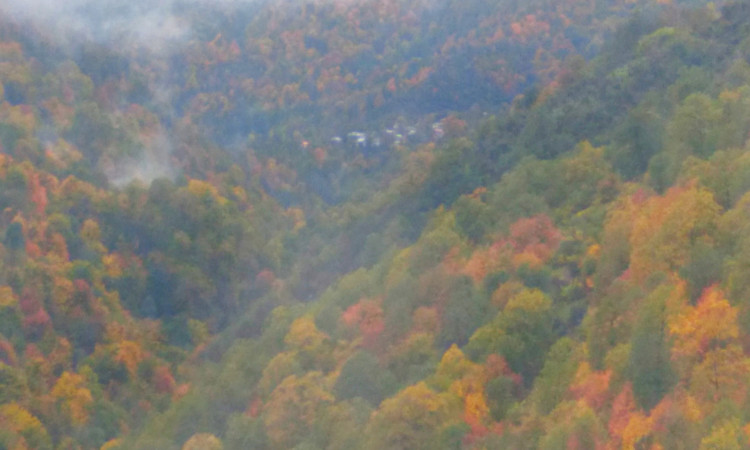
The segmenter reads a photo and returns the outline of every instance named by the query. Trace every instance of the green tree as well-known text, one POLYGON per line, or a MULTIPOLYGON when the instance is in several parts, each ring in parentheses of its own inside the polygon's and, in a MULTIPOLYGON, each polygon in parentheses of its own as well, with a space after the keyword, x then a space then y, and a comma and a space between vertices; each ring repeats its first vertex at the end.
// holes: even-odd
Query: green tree
POLYGON ((334 388, 337 399, 348 399, 361 397, 377 407, 381 400, 390 394, 395 386, 395 379, 389 371, 381 366, 376 357, 367 351, 358 351, 344 363, 334 388))
POLYGON ((647 298, 641 306, 631 339, 631 351, 629 361, 629 377, 633 384, 633 394, 641 407, 648 410, 657 404, 661 399, 674 385, 677 380, 670 360, 670 344, 666 321, 666 309, 665 298, 667 294, 663 289, 658 289, 647 298))

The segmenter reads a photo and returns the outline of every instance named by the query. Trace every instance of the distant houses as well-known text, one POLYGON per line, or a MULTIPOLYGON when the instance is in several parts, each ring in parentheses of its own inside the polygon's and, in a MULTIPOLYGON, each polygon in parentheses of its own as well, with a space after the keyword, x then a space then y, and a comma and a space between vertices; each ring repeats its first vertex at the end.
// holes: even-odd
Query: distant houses
POLYGON ((374 150, 383 147, 392 148, 404 145, 438 141, 444 138, 445 134, 442 122, 438 121, 433 123, 429 126, 422 126, 422 127, 411 125, 404 125, 397 123, 392 127, 379 131, 370 132, 358 131, 350 131, 343 137, 338 135, 331 137, 330 144, 337 147, 344 146, 351 149, 366 150, 374 150))

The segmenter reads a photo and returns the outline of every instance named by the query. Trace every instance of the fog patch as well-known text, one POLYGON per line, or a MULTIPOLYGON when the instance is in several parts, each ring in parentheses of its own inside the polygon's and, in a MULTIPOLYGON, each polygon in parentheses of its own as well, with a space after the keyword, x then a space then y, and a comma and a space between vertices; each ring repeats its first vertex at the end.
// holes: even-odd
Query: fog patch
POLYGON ((178 14, 176 1, 154 2, 142 0, 125 1, 121 0, 13 0, 0 3, 0 11, 17 23, 34 28, 37 32, 50 38, 68 50, 75 50, 79 45, 93 43, 107 46, 115 50, 147 49, 155 53, 163 53, 189 39, 191 32, 189 23, 178 14))
POLYGON ((137 158, 123 158, 109 164, 102 168, 110 183, 117 188, 121 188, 135 181, 148 185, 157 178, 168 178, 173 180, 178 172, 171 160, 172 144, 165 133, 161 132, 158 136, 152 139, 137 158))

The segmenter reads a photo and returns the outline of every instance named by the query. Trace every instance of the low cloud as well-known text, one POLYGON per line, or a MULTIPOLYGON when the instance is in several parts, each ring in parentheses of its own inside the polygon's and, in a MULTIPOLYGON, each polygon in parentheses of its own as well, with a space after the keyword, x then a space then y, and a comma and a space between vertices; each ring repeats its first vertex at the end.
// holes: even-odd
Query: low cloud
POLYGON ((170 160, 172 151, 172 143, 167 136, 167 133, 162 130, 157 137, 150 142, 147 147, 143 149, 142 154, 138 159, 125 159, 117 161, 109 167, 104 169, 105 174, 112 185, 118 187, 122 187, 137 180, 147 185, 157 178, 166 178, 173 179, 176 173, 170 160))
POLYGON ((187 7, 208 5, 221 2, 209 2, 205 0, 180 1, 116 0, 11 0, 0 3, 0 11, 13 21, 31 27, 53 39, 64 47, 73 48, 84 43, 94 43, 108 46, 114 49, 125 48, 147 49, 157 53, 165 52, 174 46, 185 42, 191 37, 191 27, 189 21, 182 15, 187 7))

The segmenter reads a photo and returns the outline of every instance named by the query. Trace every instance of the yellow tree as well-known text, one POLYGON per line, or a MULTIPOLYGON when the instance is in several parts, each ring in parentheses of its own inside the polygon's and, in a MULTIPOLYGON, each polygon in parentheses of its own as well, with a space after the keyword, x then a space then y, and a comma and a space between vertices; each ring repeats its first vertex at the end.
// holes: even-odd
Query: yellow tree
POLYGON ((685 187, 670 188, 664 196, 652 197, 646 201, 635 219, 630 237, 631 250, 630 261, 630 274, 636 282, 642 283, 654 272, 675 272, 686 263, 693 243, 700 238, 709 236, 716 224, 720 209, 711 192, 692 184, 685 187))
POLYGON ((750 372, 750 360, 745 355, 738 341, 739 329, 737 321, 738 311, 724 297, 723 291, 716 287, 711 287, 705 291, 696 306, 690 306, 674 318, 669 325, 670 332, 675 338, 674 353, 681 363, 683 372, 690 377, 691 390, 696 397, 704 400, 708 407, 723 397, 738 400, 743 391, 743 384, 737 381, 746 379, 750 372))
POLYGON ((323 387, 327 385, 321 372, 310 372, 301 377, 292 375, 283 380, 274 390, 264 407, 266 432, 273 447, 281 449, 292 448, 302 440, 304 436, 308 434, 313 423, 325 407, 334 402, 334 396, 323 387))
POLYGON ((383 401, 378 410, 374 412, 366 429, 367 448, 379 449, 386 448, 394 450, 405 449, 432 449, 437 445, 436 438, 436 433, 446 422, 450 416, 451 408, 451 403, 448 397, 432 391, 423 381, 415 385, 408 387, 390 399, 383 401))
POLYGON ((88 421, 89 415, 88 406, 94 401, 91 393, 85 386, 86 380, 82 375, 65 371, 56 382, 51 392, 52 396, 57 400, 63 414, 68 415, 73 425, 83 425, 88 421))

